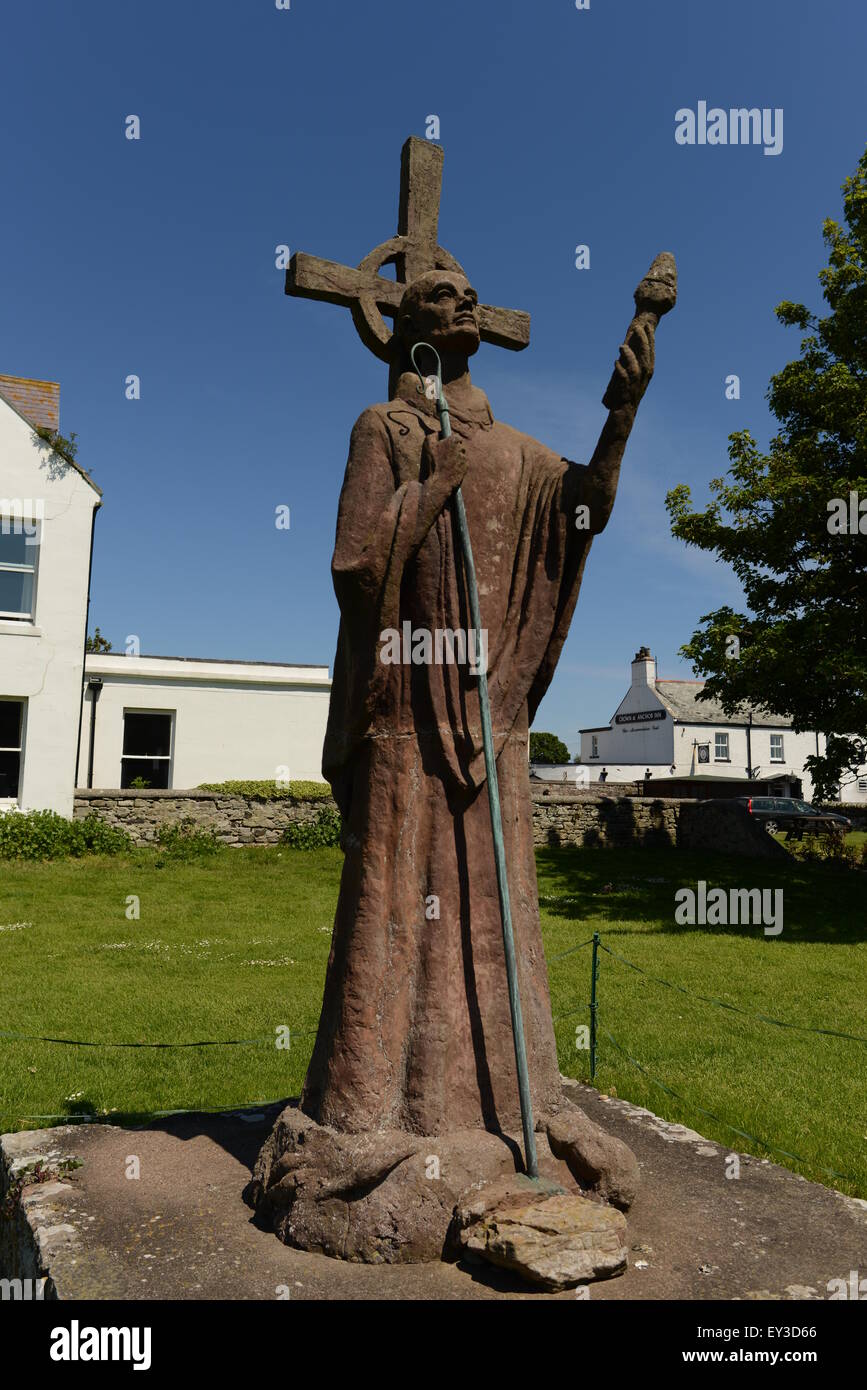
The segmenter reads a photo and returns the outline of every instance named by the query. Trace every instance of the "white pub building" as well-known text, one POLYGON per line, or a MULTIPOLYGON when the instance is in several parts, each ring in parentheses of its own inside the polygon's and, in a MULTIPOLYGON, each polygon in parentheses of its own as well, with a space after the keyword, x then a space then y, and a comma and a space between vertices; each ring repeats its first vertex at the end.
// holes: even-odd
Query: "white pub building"
MULTIPOLYGON (((804 763, 808 755, 824 752, 824 737, 810 732, 794 733, 789 720, 760 708, 747 709, 735 717, 727 716, 716 702, 698 700, 704 685, 703 681, 658 679, 655 660, 647 647, 641 647, 631 663, 631 683, 608 726, 580 729, 580 774, 576 780, 660 783, 659 795, 665 795, 665 783, 717 782, 721 779, 755 780, 762 784, 772 783, 776 795, 811 797, 813 787, 804 763)), ((841 788, 841 799, 849 803, 867 804, 867 769, 861 769, 864 774, 841 788)))

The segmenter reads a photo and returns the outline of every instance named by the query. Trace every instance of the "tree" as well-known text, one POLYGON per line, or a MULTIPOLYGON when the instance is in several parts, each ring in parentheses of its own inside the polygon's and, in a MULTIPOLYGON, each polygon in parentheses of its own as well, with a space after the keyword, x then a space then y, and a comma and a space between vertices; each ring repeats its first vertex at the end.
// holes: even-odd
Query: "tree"
POLYGON ((565 744, 553 733, 545 732, 530 732, 529 755, 530 762, 545 764, 565 764, 569 762, 569 751, 565 744))
POLYGON ((96 627, 93 636, 86 636, 85 649, 86 653, 110 652, 113 644, 101 635, 100 629, 96 627))
POLYGON ((666 498, 674 536, 729 563, 743 586, 748 613, 740 614, 725 606, 699 619, 703 625, 681 650, 707 682, 700 698, 716 698, 730 716, 745 705, 762 706, 792 719, 795 732, 815 730, 826 735, 826 752, 806 759, 819 797, 833 796, 835 787, 852 779, 867 759, 867 150, 843 186, 845 227, 828 218, 823 228, 830 264, 818 275, 830 313, 819 319, 803 305, 784 301, 774 310, 780 322, 804 331, 799 357, 771 379, 767 400, 781 427, 763 454, 747 429, 730 435, 728 474, 711 482, 712 502, 701 512, 692 511, 689 487, 680 484, 666 498))

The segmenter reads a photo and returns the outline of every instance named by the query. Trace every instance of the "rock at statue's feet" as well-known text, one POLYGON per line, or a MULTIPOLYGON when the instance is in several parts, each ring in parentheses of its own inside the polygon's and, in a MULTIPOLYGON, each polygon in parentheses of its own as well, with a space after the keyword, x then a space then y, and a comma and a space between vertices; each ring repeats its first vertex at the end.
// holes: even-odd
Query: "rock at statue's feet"
POLYGON ((459 1243, 466 1252, 519 1275, 528 1281, 552 1292, 621 1274, 627 1266, 626 1219, 620 1211, 592 1200, 519 1175, 498 1180, 465 1197, 455 1212, 459 1243))
MULTIPOLYGON (((513 1177, 524 1168, 519 1139, 478 1130, 463 1130, 435 1137, 415 1135, 400 1131, 348 1134, 319 1125, 292 1105, 281 1113, 257 1160, 248 1194, 260 1218, 287 1244, 351 1261, 399 1263, 461 1258, 461 1248, 454 1223, 456 1207, 465 1194, 475 1194, 500 1177, 513 1177)), ((580 1193, 565 1162, 555 1159, 543 1135, 538 1144, 541 1173, 562 1190, 580 1193)))
POLYGON ((552 1154, 566 1163, 572 1175, 582 1188, 591 1190, 604 1200, 623 1210, 628 1210, 635 1198, 640 1181, 638 1162, 631 1150, 624 1142, 608 1134, 592 1121, 576 1106, 566 1103, 556 1115, 544 1117, 537 1126, 547 1137, 552 1154))

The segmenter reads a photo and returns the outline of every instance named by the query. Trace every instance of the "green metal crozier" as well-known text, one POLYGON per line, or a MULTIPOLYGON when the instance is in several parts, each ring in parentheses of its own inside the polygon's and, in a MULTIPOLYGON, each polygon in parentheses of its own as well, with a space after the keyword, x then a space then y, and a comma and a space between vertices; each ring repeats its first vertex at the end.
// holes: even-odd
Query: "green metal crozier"
MULTIPOLYGON (((452 496, 464 565, 473 635, 474 656, 473 667, 477 671, 484 755, 505 955, 516 1065, 518 1079, 527 1174, 533 1179, 539 1176, 527 1061, 508 882, 486 668, 482 655, 480 634, 482 630, 477 582, 472 549, 463 497, 459 485, 452 496)), ((435 348, 426 342, 413 345, 410 356, 423 388, 435 381, 436 405, 440 421, 442 440, 451 436, 449 408, 443 391, 441 361, 435 348), (416 361, 416 353, 421 349, 428 351, 436 361, 436 376, 425 378, 416 361)))

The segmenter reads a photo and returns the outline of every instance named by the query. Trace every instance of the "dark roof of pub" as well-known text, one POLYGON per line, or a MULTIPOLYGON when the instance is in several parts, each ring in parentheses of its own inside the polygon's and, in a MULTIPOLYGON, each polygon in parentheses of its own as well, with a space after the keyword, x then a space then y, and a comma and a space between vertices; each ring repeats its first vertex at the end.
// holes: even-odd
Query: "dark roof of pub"
POLYGON ((720 703, 713 698, 705 700, 698 699, 706 684, 702 681, 657 679, 653 689, 674 720, 683 723, 716 724, 747 724, 751 712, 753 726, 789 728, 792 723, 790 718, 781 716, 759 706, 742 705, 737 714, 730 715, 725 713, 720 703))

